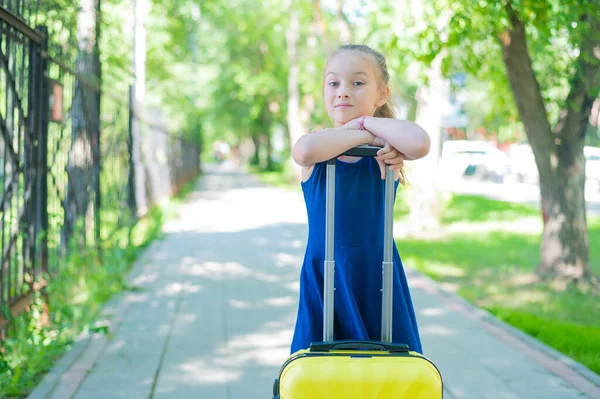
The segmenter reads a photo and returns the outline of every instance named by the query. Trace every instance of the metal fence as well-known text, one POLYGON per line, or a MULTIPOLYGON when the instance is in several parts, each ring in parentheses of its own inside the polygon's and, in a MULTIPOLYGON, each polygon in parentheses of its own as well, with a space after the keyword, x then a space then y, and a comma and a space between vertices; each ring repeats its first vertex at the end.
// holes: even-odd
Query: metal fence
POLYGON ((0 0, 0 235, 1 252, 0 279, 0 340, 12 316, 22 311, 29 302, 32 293, 52 283, 71 247, 82 249, 93 247, 100 250, 116 233, 132 226, 150 207, 175 193, 181 186, 199 173, 199 144, 172 135, 156 120, 145 120, 140 110, 133 105, 131 93, 103 93, 94 70, 81 68, 81 59, 58 46, 48 48, 53 35, 42 26, 30 27, 37 20, 38 10, 31 10, 34 2, 14 1, 4 6, 0 0))

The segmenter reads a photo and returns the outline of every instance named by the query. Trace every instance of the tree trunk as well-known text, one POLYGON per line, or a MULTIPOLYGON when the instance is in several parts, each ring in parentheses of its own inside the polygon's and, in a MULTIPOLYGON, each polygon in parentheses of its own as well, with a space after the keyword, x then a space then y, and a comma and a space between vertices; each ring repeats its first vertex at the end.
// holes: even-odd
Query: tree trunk
POLYGON ((537 271, 541 278, 564 282, 589 282, 593 279, 589 264, 589 242, 585 208, 584 186, 585 182, 585 163, 583 152, 585 134, 593 101, 591 90, 598 82, 598 72, 600 68, 600 55, 594 53, 594 47, 600 46, 598 16, 587 16, 596 19, 590 25, 592 33, 584 35, 577 67, 578 72, 571 80, 572 84, 558 123, 554 130, 550 126, 541 91, 533 69, 526 42, 525 28, 509 2, 506 6, 512 27, 500 36, 503 57, 514 98, 537 164, 539 175, 542 213, 544 224, 541 247, 541 259, 537 271))
POLYGON ((327 24, 323 17, 323 15, 321 7, 320 0, 313 0, 312 5, 313 3, 313 11, 315 24, 317 25, 319 33, 321 37, 323 46, 328 55, 332 50, 329 39, 327 33, 327 24))
POLYGON ((415 122, 424 128, 430 137, 431 144, 429 154, 422 159, 410 164, 410 176, 409 187, 407 191, 407 201, 409 205, 409 230, 412 235, 419 236, 424 234, 429 235, 440 231, 440 225, 442 201, 437 179, 441 145, 441 119, 443 78, 441 72, 441 60, 444 54, 439 54, 433 61, 428 72, 428 86, 422 86, 417 93, 417 105, 415 122))
MULTIPOLYGON (((407 168, 409 184, 406 193, 406 199, 409 206, 408 227, 410 234, 417 236, 436 234, 441 231, 441 214, 442 200, 439 187, 438 174, 441 145, 442 118, 444 81, 441 69, 441 62, 445 54, 440 52, 433 60, 427 72, 428 85, 420 87, 416 94, 415 122, 424 128, 430 138, 430 150, 427 156, 414 162, 407 162, 407 168)), ((409 10, 416 25, 422 28, 425 24, 421 2, 414 0, 409 2, 409 10)))
POLYGON ((337 0, 337 18, 338 28, 340 32, 340 39, 343 44, 349 44, 352 39, 352 32, 353 30, 351 25, 343 11, 344 0, 337 0))
POLYGON ((251 134, 252 141, 254 146, 254 153, 249 164, 255 166, 260 166, 261 162, 261 138, 259 133, 255 131, 251 134))
MULTIPOLYGON (((66 240, 68 241, 75 230, 77 222, 84 222, 92 196, 100 194, 96 192, 99 175, 100 88, 100 65, 98 40, 100 25, 100 0, 81 0, 78 16, 78 29, 77 33, 78 51, 75 68, 76 76, 74 86, 74 93, 72 109, 72 141, 67 168, 68 178, 68 184, 66 198, 68 208, 65 213, 66 240)), ((85 245, 85 234, 80 234, 79 245, 85 245)))
MULTIPOLYGON (((287 118, 290 141, 292 148, 300 137, 304 134, 305 130, 301 119, 300 110, 299 68, 299 64, 297 51, 299 36, 299 22, 298 15, 294 7, 293 2, 290 1, 289 12, 289 23, 286 35, 288 57, 289 61, 288 84, 288 101, 287 118)), ((293 173, 297 181, 301 181, 301 168, 294 162, 292 161, 293 173)))

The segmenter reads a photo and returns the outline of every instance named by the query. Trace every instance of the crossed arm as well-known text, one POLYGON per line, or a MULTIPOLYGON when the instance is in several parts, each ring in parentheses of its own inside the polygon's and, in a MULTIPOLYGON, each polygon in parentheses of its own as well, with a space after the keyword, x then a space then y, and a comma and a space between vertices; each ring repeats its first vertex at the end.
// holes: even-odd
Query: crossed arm
POLYGON ((378 154, 378 161, 395 165, 400 168, 404 159, 411 160, 422 158, 428 154, 430 147, 430 140, 428 134, 418 125, 412 122, 404 120, 387 118, 367 117, 364 122, 365 131, 359 129, 359 118, 351 121, 339 128, 321 130, 302 136, 294 146, 292 155, 295 162, 302 166, 309 168, 315 164, 332 158, 355 146, 363 144, 369 144, 382 147, 378 154), (398 162, 393 162, 394 158, 398 162))

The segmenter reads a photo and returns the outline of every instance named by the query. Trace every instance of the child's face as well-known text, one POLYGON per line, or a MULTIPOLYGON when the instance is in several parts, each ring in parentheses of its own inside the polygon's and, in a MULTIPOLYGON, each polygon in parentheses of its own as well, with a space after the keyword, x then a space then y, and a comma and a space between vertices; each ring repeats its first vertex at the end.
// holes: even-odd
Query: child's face
POLYGON ((379 84, 375 62, 370 55, 352 51, 343 51, 329 60, 325 70, 323 95, 326 108, 329 115, 333 120, 336 127, 341 126, 350 121, 364 115, 372 116, 377 108, 383 105, 387 99, 387 89, 379 84))

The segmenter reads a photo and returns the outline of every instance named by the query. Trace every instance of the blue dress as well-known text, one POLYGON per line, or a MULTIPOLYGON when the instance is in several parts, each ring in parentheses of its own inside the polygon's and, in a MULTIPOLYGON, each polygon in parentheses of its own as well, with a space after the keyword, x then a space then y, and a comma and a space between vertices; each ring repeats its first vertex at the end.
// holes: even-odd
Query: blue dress
MULTIPOLYGON (((335 271, 334 326, 334 339, 381 340, 381 302, 385 182, 381 177, 377 161, 371 157, 364 157, 354 163, 336 160, 336 186, 334 246, 335 271)), ((308 348, 311 342, 323 341, 323 275, 325 243, 326 163, 317 163, 307 181, 301 183, 308 215, 308 238, 304 260, 300 274, 300 287, 297 319, 290 353, 308 348)), ((423 353, 415 315, 405 273, 395 242, 393 248, 393 260, 394 264, 392 342, 397 343, 407 343, 411 350, 423 353)), ((395 181, 395 192, 399 182, 395 181)))

